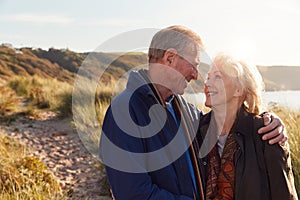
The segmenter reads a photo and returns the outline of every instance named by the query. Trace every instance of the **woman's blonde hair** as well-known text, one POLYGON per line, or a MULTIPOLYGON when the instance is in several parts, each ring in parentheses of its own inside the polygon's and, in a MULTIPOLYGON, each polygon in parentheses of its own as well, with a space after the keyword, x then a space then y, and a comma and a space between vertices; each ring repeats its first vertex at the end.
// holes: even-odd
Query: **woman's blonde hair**
POLYGON ((255 114, 259 114, 261 112, 262 100, 261 94, 264 89, 264 85, 262 77, 256 66, 247 64, 245 62, 236 60, 231 56, 224 53, 219 53, 214 59, 214 63, 221 67, 224 72, 231 77, 233 82, 236 86, 238 88, 242 90, 242 102, 246 107, 248 111, 255 114))

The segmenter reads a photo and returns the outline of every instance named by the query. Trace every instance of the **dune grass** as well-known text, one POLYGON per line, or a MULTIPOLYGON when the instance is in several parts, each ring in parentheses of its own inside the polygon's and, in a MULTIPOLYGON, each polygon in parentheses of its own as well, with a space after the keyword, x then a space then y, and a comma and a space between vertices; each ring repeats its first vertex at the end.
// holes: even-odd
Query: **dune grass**
POLYGON ((93 155, 97 155, 102 124, 106 111, 110 103, 116 86, 114 81, 107 83, 99 83, 99 84, 83 78, 75 87, 73 94, 73 99, 72 109, 73 113, 74 125, 81 139, 85 146, 93 155))
POLYGON ((48 168, 37 158, 30 155, 25 147, 17 141, 6 136, 0 131, 0 199, 11 200, 19 199, 26 200, 47 200, 66 199, 58 183, 48 168))
POLYGON ((41 109, 48 109, 53 110, 59 112, 60 115, 65 116, 71 115, 72 99, 72 87, 69 83, 61 82, 55 79, 47 79, 41 78, 37 76, 30 77, 26 77, 16 76, 7 85, 12 88, 16 93, 18 95, 27 100, 29 105, 28 104, 29 111, 27 112, 32 112, 32 109, 36 108, 41 109))
POLYGON ((5 115, 5 114, 13 112, 17 110, 18 108, 18 98, 15 92, 15 91, 8 87, 4 85, 3 85, 1 86, 0 87, 0 115, 5 115))
POLYGON ((280 117, 283 121, 285 123, 288 137, 288 142, 290 147, 292 162, 293 171, 295 179, 295 184, 298 195, 300 198, 300 157, 299 159, 300 151, 300 110, 293 110, 289 108, 283 107, 275 107, 271 109, 271 110, 280 117))
MULTIPOLYGON (((39 109, 46 109, 54 111, 57 111, 60 116, 72 116, 76 120, 74 124, 83 142, 90 152, 94 153, 97 151, 101 130, 100 128, 102 124, 106 110, 111 100, 113 94, 117 93, 121 90, 119 87, 124 84, 118 84, 112 80, 108 83, 95 83, 95 91, 92 91, 93 81, 83 78, 76 90, 73 92, 73 86, 67 83, 58 81, 54 79, 45 79, 37 76, 29 77, 25 77, 15 76, 7 85, 12 92, 14 97, 20 97, 26 100, 27 104, 25 110, 15 110, 15 112, 21 112, 38 119, 39 117, 39 109)), ((18 105, 19 103, 17 100, 13 103, 5 105, 8 110, 10 105, 18 105)), ((8 95, 5 102, 9 102, 12 95, 8 95)))

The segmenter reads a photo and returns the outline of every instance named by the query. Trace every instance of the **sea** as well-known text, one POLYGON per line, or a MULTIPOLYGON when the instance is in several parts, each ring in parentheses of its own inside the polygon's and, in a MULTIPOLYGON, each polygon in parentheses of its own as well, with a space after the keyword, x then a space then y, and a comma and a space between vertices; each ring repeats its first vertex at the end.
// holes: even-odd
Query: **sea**
MULTIPOLYGON (((300 111, 300 90, 293 90, 291 91, 267 91, 262 94, 263 100, 263 104, 265 108, 268 108, 276 106, 285 107, 289 108, 293 110, 300 111)), ((186 94, 184 95, 187 100, 192 103, 197 105, 202 104, 204 104, 205 100, 205 95, 202 93, 198 93, 196 94, 186 94)))

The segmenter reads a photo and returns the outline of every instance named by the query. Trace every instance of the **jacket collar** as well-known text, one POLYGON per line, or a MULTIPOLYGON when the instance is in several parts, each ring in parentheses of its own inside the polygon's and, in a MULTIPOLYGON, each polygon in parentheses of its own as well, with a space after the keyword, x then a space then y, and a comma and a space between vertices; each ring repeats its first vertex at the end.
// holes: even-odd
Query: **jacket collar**
MULTIPOLYGON (((242 105, 238 112, 237 117, 235 121, 233 126, 233 130, 237 133, 239 133, 245 135, 250 132, 248 131, 251 130, 252 130, 252 122, 251 124, 252 119, 256 116, 254 114, 250 113, 247 111, 245 106, 243 105, 242 105)), ((207 132, 208 129, 212 118, 212 111, 210 111, 210 112, 206 114, 201 118, 199 127, 202 134, 207 132)))
POLYGON ((131 71, 129 75, 128 81, 126 87, 129 91, 134 92, 138 89, 139 91, 151 96, 154 96, 153 91, 150 89, 149 84, 152 84, 150 80, 150 77, 147 75, 146 70, 140 70, 138 71, 131 71), (147 76, 146 78, 144 77, 147 76))
POLYGON ((142 69, 138 71, 132 71, 129 75, 128 81, 126 87, 129 91, 134 92, 138 90, 138 91, 143 93, 147 95, 147 96, 151 96, 157 99, 158 102, 165 107, 166 106, 166 102, 171 103, 174 99, 175 95, 171 95, 167 100, 162 99, 161 96, 155 86, 155 85, 152 84, 152 81, 147 72, 147 70, 143 69, 142 69))
POLYGON ((252 132, 253 126, 253 119, 255 118, 255 114, 251 113, 247 111, 245 105, 242 105, 237 115, 237 116, 234 127, 235 132, 240 134, 245 135, 249 134, 249 132, 252 132))

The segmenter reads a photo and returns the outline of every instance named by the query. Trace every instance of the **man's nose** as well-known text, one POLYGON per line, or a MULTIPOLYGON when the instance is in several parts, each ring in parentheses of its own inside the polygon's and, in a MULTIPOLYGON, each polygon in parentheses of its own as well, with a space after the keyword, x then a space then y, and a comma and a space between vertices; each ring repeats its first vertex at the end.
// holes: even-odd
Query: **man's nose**
POLYGON ((193 80, 197 80, 198 78, 198 69, 196 67, 192 66, 192 71, 193 69, 192 74, 192 78, 193 80))

